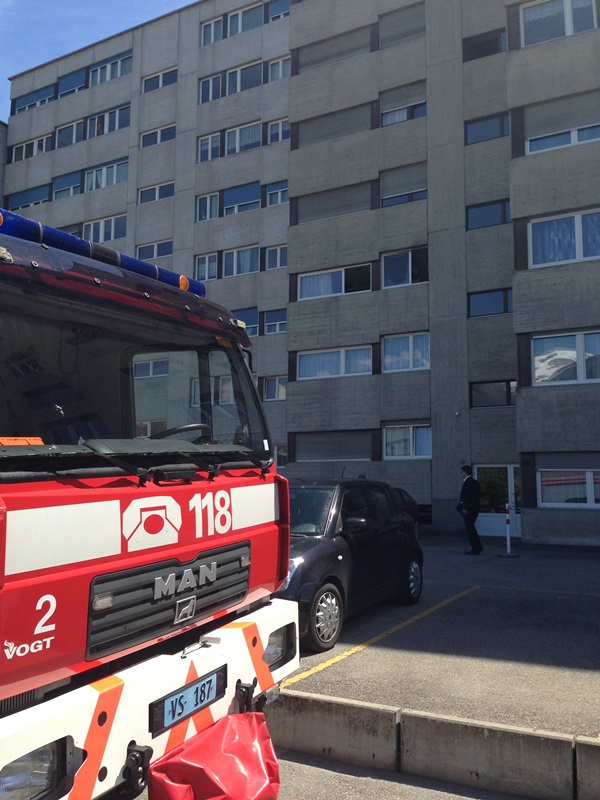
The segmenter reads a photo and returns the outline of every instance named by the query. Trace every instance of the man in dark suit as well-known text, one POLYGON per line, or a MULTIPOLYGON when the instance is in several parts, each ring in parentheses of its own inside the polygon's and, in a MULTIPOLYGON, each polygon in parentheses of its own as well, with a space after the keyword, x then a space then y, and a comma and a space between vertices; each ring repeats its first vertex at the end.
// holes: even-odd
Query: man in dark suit
POLYGON ((461 514, 464 521, 469 542, 471 549, 465 554, 474 555, 479 555, 483 549, 475 524, 480 508, 480 488, 479 483, 472 475, 472 469, 470 465, 463 465, 460 470, 463 481, 460 494, 460 500, 456 510, 461 514))

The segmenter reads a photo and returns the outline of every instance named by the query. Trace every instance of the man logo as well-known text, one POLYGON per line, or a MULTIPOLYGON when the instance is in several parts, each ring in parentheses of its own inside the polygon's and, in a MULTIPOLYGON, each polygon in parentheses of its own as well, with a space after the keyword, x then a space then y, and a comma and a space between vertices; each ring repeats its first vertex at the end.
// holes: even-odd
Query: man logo
POLYGON ((196 607, 196 597, 192 595, 192 597, 184 599, 178 601, 176 605, 174 624, 180 624, 194 618, 196 607))

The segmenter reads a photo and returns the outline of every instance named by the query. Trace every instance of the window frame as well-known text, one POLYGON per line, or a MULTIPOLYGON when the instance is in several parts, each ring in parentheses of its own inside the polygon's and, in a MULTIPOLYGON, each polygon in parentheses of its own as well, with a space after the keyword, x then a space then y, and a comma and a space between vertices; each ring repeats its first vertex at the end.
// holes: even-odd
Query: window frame
POLYGON ((553 150, 582 145, 600 139, 600 121, 599 123, 572 128, 567 130, 557 131, 533 137, 527 138, 525 142, 526 148, 526 155, 533 155, 553 150), (552 145, 532 150, 531 143, 545 139, 550 139, 564 135, 569 135, 569 142, 552 145), (579 135, 582 131, 597 128, 599 135, 585 139, 580 139, 579 135))
POLYGON ((498 200, 466 206, 465 212, 465 231, 479 230, 509 224, 512 220, 510 213, 510 202, 509 198, 503 198, 498 200), (487 208, 490 209, 496 205, 500 212, 500 221, 487 224, 482 224, 474 225, 470 223, 470 212, 475 210, 487 208))
POLYGON ((545 335, 531 337, 531 382, 533 387, 538 388, 552 387, 570 385, 593 384, 600 383, 600 378, 587 378, 586 336, 600 336, 600 329, 598 330, 572 331, 563 331, 545 335), (538 380, 536 376, 535 351, 535 343, 548 339, 555 339, 560 337, 570 337, 574 338, 575 366, 576 378, 565 380, 538 380))
POLYGON ((195 280, 206 281, 218 279, 218 252, 214 252, 196 256, 195 263, 195 280), (205 261, 205 264, 201 264, 200 261, 205 261))
POLYGON ((298 351, 296 356, 297 370, 297 375, 296 380, 301 381, 344 378, 342 377, 357 377, 363 375, 373 375, 373 349, 371 345, 358 345, 353 346, 304 351, 298 351), (339 364, 341 368, 339 373, 325 375, 311 375, 305 377, 301 376, 301 360, 305 357, 315 356, 325 354, 335 354, 336 352, 340 357, 339 364), (370 360, 370 367, 369 371, 349 372, 348 368, 347 353, 357 353, 360 351, 369 352, 370 360))
POLYGON ((84 140, 85 128, 85 119, 81 119, 71 123, 56 128, 56 136, 55 149, 61 149, 64 147, 71 146, 84 140), (61 132, 62 133, 70 129, 72 133, 71 140, 63 144, 60 143, 61 132))
POLYGON ((263 146, 262 145, 262 124, 259 120, 253 122, 225 130, 225 156, 233 155, 263 146), (241 142, 244 132, 251 129, 257 129, 258 137, 254 139, 250 145, 243 146, 241 142), (230 138, 232 138, 234 146, 230 150, 230 138))
POLYGON ((428 265, 427 266, 427 279, 422 281, 413 281, 413 254, 415 251, 428 250, 426 245, 421 247, 417 247, 392 251, 387 251, 380 254, 380 266, 381 288, 385 290, 393 289, 404 286, 416 285, 429 282, 428 265), (385 274, 385 259, 389 257, 405 254, 408 254, 408 272, 409 280, 404 283, 395 283, 386 285, 385 274))
POLYGON ((291 137, 291 129, 288 118, 282 118, 268 123, 268 144, 273 144, 290 139, 291 137), (273 133, 276 133, 277 138, 273 138, 273 133))
POLYGON ((96 114, 87 118, 86 123, 86 139, 93 139, 106 134, 130 127, 130 118, 131 108, 129 103, 124 105, 96 114))
POLYGON ((263 378, 263 401, 268 402, 286 401, 286 396, 288 377, 286 376, 271 376, 263 378), (274 396, 269 396, 269 386, 274 386, 274 396))
POLYGON ((148 261, 158 259, 158 258, 169 257, 173 255, 173 239, 167 239, 149 243, 145 243, 136 247, 136 257, 143 261, 148 261), (144 254, 144 250, 152 248, 153 253, 144 254), (161 249, 165 250, 165 246, 168 252, 160 252, 161 249))
POLYGON ((173 68, 149 75, 143 78, 142 79, 142 94, 146 94, 176 83, 178 80, 178 67, 173 67, 173 68), (155 79, 158 79, 158 85, 147 88, 147 83, 155 79), (174 80, 169 80, 165 83, 165 79, 172 75, 174 74, 174 80))
POLYGON ((232 316, 236 319, 244 323, 246 332, 249 338, 258 337, 259 333, 259 316, 258 307, 254 306, 235 310, 232 311, 232 316), (252 320, 251 325, 244 319, 244 315, 252 320))
POLYGON ((227 36, 232 37, 257 28, 261 27, 264 23, 263 3, 257 3, 238 10, 227 15, 227 36), (260 23, 247 26, 244 24, 245 20, 252 19, 253 15, 247 16, 248 12, 257 12, 260 11, 260 23), (235 19, 238 25, 233 25, 235 19))
POLYGON ((128 171, 129 159, 126 157, 112 162, 94 167, 84 170, 83 187, 83 192, 92 192, 128 181, 128 171), (126 174, 124 178, 118 181, 119 173, 119 167, 124 165, 127 166, 126 174), (109 181, 109 173, 111 170, 113 174, 114 180, 109 181), (100 174, 100 185, 96 185, 98 176, 100 174), (90 186, 90 181, 93 181, 94 186, 90 186))
POLYGON ((197 138, 197 163, 205 163, 223 157, 221 143, 221 137, 220 133, 214 133, 203 136, 197 138), (206 157, 203 157, 203 152, 207 153, 206 157), (203 144, 206 144, 206 146, 203 151, 203 144))
POLYGON ((468 318, 477 318, 489 316, 496 316, 513 312, 512 303, 512 288, 510 287, 496 290, 488 290, 480 292, 472 292, 468 294, 467 300, 468 310, 467 312, 468 318), (503 310, 501 311, 494 311, 487 313, 472 313, 471 304, 471 298, 481 296, 483 295, 501 295, 503 310))
POLYGON ((574 31, 573 27, 573 11, 572 0, 562 0, 563 10, 564 34, 530 42, 526 42, 525 19, 525 13, 526 9, 552 2, 552 0, 536 0, 533 2, 522 4, 519 8, 519 13, 521 44, 523 48, 566 37, 598 28, 598 22, 596 4, 594 0, 590 0, 590 4, 593 16, 594 23, 592 27, 581 31, 574 31))
POLYGON ((286 268, 288 264, 287 257, 287 245, 278 245, 276 246, 267 247, 265 251, 265 269, 268 270, 286 268), (271 264, 270 254, 276 253, 275 264, 271 264), (285 260, 283 257, 285 250, 285 260), (282 263, 283 259, 286 263, 282 263))
POLYGON ((287 55, 270 61, 268 63, 268 81, 269 83, 289 78, 291 77, 291 56, 287 55))
POLYGON ((430 333, 427 331, 412 333, 404 333, 382 336, 381 341, 381 368, 382 374, 393 374, 418 371, 420 372, 431 370, 430 342, 430 333), (388 342, 402 339, 407 339, 409 343, 409 366, 405 367, 391 368, 386 368, 385 364, 386 360, 385 346, 387 341, 388 342), (427 337, 427 366, 415 366, 415 339, 418 337, 427 337))
POLYGON ((176 136, 176 124, 165 126, 140 133, 140 149, 146 149, 149 147, 159 145, 169 141, 175 140, 176 136), (156 135, 156 141, 145 143, 146 138, 154 135, 156 135), (165 137, 165 133, 169 134, 165 137), (171 131, 173 132, 171 136, 171 131))
POLYGON ((400 124, 404 122, 427 116, 427 100, 417 102, 380 112, 380 127, 389 127, 396 124, 400 124), (383 120, 388 116, 397 114, 402 111, 406 111, 406 116, 401 119, 397 119, 387 122, 383 120), (424 113, 416 113, 422 110, 424 110, 424 113))
POLYGON ((175 192, 175 186, 174 181, 169 181, 151 186, 142 188, 138 190, 138 205, 144 205, 148 203, 155 202, 173 197, 175 192), (142 200, 142 193, 154 192, 154 197, 152 198, 142 200))
POLYGON ((431 441, 432 429, 431 424, 406 423, 387 423, 383 425, 382 436, 382 461, 432 460, 432 448, 431 441), (388 450, 387 432, 399 429, 405 429, 410 431, 410 453, 407 455, 389 455, 388 450), (417 453, 417 431, 421 429, 427 429, 429 432, 429 451, 427 454, 417 453))
POLYGON ((315 271, 298 274, 298 301, 308 301, 325 297, 339 296, 349 294, 357 294, 371 292, 373 284, 372 267, 370 263, 366 263, 346 266, 333 269, 315 271), (333 291, 320 294, 304 295, 302 287, 304 279, 322 275, 338 274, 341 273, 341 287, 340 291, 333 291), (346 272, 350 270, 354 270, 367 267, 369 271, 369 288, 350 291, 346 291, 346 272))
POLYGON ((598 475, 598 482, 600 482, 600 470, 591 468, 571 468, 567 469, 553 468, 541 468, 536 470, 536 479, 537 505, 541 508, 584 508, 600 510, 600 502, 596 501, 595 496, 595 475, 598 475), (581 474, 585 474, 586 499, 586 503, 568 502, 544 502, 542 499, 542 473, 555 473, 559 473, 564 476, 566 473, 581 474))
POLYGON ((226 87, 225 96, 232 96, 251 89, 260 87, 263 83, 262 68, 262 61, 254 61, 227 71, 226 76, 226 87), (256 70, 259 79, 258 83, 253 83, 249 86, 244 86, 244 75, 250 70, 256 70), (233 79, 235 79, 235 88, 232 88, 233 79))
POLYGON ((132 52, 128 51, 91 66, 89 72, 89 86, 94 87, 132 73, 132 52), (104 69, 104 78, 100 80, 104 69), (122 68, 126 65, 126 69, 122 68), (115 69, 112 68, 116 65, 115 69))
POLYGON ((219 192, 197 196, 196 201, 196 222, 209 221, 207 220, 219 218, 219 192), (201 209, 203 205, 205 205, 208 213, 204 216, 201 216, 201 209))
POLYGON ((99 244, 121 238, 126 236, 127 214, 121 214, 110 217, 102 218, 83 223, 82 230, 82 238, 99 244), (117 227, 122 220, 124 220, 125 230, 122 232, 117 232, 117 227), (94 226, 98 226, 98 231, 101 238, 94 238, 94 226), (108 231, 109 235, 105 236, 108 231))
POLYGON ((225 26, 223 16, 221 16, 205 22, 201 24, 200 37, 200 46, 209 46, 223 40, 223 35, 225 26), (209 35, 205 37, 205 31, 209 31, 209 35), (204 40, 208 38, 208 42, 204 40))
POLYGON ((474 381, 469 384, 469 406, 471 409, 482 408, 495 408, 516 407, 516 396, 517 382, 513 379, 505 380, 483 381, 474 381), (473 391, 475 387, 487 386, 496 385, 504 388, 504 402, 496 403, 474 403, 473 391))
POLYGON ((198 104, 200 105, 215 101, 227 95, 223 92, 222 77, 220 73, 199 79, 198 86, 198 104), (204 88, 204 87, 207 87, 206 98, 204 88))
POLYGON ((41 154, 51 152, 55 149, 54 134, 49 134, 14 145, 10 149, 10 164, 18 163, 41 154), (15 152, 22 149, 23 154, 21 158, 15 158, 15 152), (31 152, 27 155, 27 148, 31 147, 31 152))
POLYGON ((465 121, 465 146, 469 146, 483 142, 492 141, 510 136, 510 118, 509 111, 504 111, 499 113, 476 118, 465 121), (473 140, 469 139, 470 129, 474 126, 493 122, 498 120, 498 133, 493 135, 485 135, 473 140))
POLYGON ((287 328, 287 311, 286 307, 281 309, 275 309, 264 311, 264 326, 263 324, 264 335, 274 335, 276 334, 285 333, 287 328), (278 315, 282 318, 269 321, 269 315, 278 315))
POLYGON ((287 203, 289 202, 288 193, 288 182, 286 178, 285 180, 270 183, 266 185, 266 206, 271 207, 287 203))
POLYGON ((240 248, 234 248, 223 251, 223 278, 237 277, 248 274, 258 273, 260 270, 260 247, 256 245, 240 248), (240 271, 240 257, 246 253, 250 253, 250 259, 256 263, 256 268, 245 271, 240 271), (228 256, 232 256, 232 268, 230 272, 227 264, 228 256))
POLYGON ((600 253, 587 256, 584 255, 583 222, 583 218, 587 215, 600 214, 600 208, 589 209, 564 215, 556 215, 528 220, 527 230, 528 260, 528 268, 534 269, 565 264, 570 264, 596 260, 600 259, 600 253), (574 223, 574 237, 575 253, 573 258, 533 263, 534 247, 534 228, 537 224, 569 219, 573 219, 574 223))

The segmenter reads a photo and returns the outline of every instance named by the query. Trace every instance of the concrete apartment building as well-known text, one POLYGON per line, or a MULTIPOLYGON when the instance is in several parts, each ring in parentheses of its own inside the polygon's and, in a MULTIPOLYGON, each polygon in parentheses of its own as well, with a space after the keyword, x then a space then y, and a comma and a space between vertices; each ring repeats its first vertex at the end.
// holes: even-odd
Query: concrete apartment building
POLYGON ((236 311, 254 337, 253 367, 282 463, 291 478, 364 474, 405 488, 431 510, 436 529, 461 527, 455 508, 460 487, 459 465, 474 463, 485 500, 478 525, 482 534, 505 534, 505 503, 513 506, 511 531, 529 542, 600 544, 600 65, 599 0, 372 0, 275 0, 243 4, 243 0, 203 0, 13 78, 4 191, 5 207, 206 281, 208 297, 236 311))

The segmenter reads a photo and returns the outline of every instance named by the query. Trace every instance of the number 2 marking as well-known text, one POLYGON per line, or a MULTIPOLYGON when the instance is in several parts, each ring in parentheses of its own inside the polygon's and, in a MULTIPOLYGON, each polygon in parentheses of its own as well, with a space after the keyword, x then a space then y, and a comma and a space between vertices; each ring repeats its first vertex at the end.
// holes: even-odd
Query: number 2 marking
POLYGON ((38 635, 55 630, 56 624, 48 622, 58 607, 56 599, 53 595, 48 594, 41 597, 38 601, 36 606, 36 610, 41 611, 46 604, 48 607, 46 611, 42 616, 37 625, 34 631, 34 635, 38 635))

